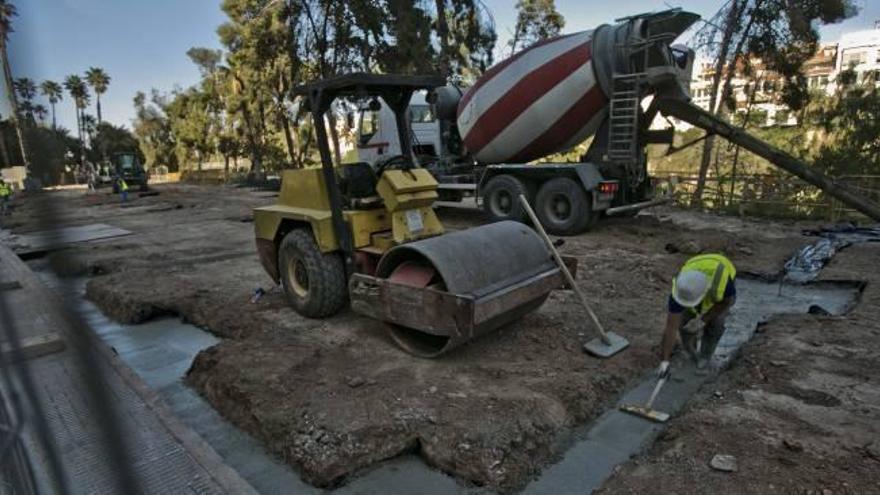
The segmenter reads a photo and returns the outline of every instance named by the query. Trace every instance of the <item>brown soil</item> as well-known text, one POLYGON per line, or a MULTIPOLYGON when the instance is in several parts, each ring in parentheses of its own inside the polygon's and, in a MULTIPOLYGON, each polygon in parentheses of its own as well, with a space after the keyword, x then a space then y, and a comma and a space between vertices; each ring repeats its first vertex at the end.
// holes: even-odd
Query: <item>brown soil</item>
MULTIPOLYGON (((73 272, 100 273, 88 282, 88 296, 110 315, 127 322, 139 322, 161 314, 176 314, 226 339, 198 355, 187 378, 225 417, 252 434, 316 486, 333 486, 378 461, 409 451, 418 453, 426 462, 469 483, 507 492, 519 488, 560 454, 555 447, 573 428, 597 416, 637 377, 654 365, 670 279, 684 259, 698 252, 725 251, 742 271, 773 275, 796 248, 805 242, 796 224, 753 222, 665 209, 629 219, 605 220, 591 233, 567 239, 562 252, 579 258, 578 280, 606 327, 627 337, 633 345, 625 352, 606 361, 585 355, 581 345, 594 335, 572 293, 556 291, 541 308, 520 321, 434 361, 415 358, 396 348, 380 324, 347 311, 323 321, 303 318, 287 306, 278 290, 271 290, 255 304, 249 302, 255 287, 272 288, 257 259, 249 215, 251 207, 274 202, 270 194, 217 186, 159 186, 160 196, 136 198, 129 208, 69 191, 28 198, 9 220, 20 229, 31 229, 44 214, 39 203, 50 198, 63 200, 66 225, 102 222, 134 231, 134 235, 65 249, 63 257, 78 256, 73 272)), ((439 214, 449 229, 467 228, 483 221, 478 212, 446 209, 439 214)))
POLYGON ((864 244, 850 247, 833 259, 820 276, 824 280, 866 280, 867 284, 860 304, 845 317, 802 315, 775 318, 761 328, 762 332, 744 347, 741 359, 717 381, 691 400, 689 409, 672 420, 669 427, 649 451, 623 466, 603 488, 602 493, 798 493, 880 493, 880 380, 876 371, 880 356, 880 293, 877 261, 880 256, 880 244, 864 244), (731 474, 712 470, 708 463, 716 453, 736 456, 739 470, 731 474))

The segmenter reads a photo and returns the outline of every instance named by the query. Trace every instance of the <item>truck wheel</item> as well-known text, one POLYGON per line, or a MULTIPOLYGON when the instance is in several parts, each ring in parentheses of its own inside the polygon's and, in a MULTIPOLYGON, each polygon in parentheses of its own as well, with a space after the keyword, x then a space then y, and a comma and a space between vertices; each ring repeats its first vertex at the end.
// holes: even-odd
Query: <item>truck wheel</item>
POLYGON ((321 253, 310 231, 303 229, 296 229, 285 235, 279 249, 279 270, 282 287, 289 302, 297 312, 304 316, 312 318, 321 318, 330 316, 338 312, 344 307, 348 300, 347 283, 343 261, 337 253, 321 253))
POLYGON ((535 203, 537 217, 547 232, 556 235, 575 235, 583 232, 593 225, 597 219, 597 215, 593 212, 590 197, 581 184, 569 178, 561 177, 550 180, 542 185, 538 192, 535 203))
POLYGON ((512 220, 526 223, 527 215, 519 204, 518 195, 523 194, 531 203, 533 194, 526 183, 511 175, 503 174, 491 178, 487 183, 483 191, 483 209, 490 217, 493 222, 505 220, 512 220))

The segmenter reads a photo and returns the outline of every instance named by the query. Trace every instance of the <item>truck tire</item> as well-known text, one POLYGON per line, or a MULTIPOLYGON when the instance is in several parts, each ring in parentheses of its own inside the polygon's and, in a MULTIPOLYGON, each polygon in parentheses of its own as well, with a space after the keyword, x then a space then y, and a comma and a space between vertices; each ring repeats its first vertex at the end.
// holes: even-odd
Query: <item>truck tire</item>
POLYGON ((594 224, 598 217, 592 209, 589 193, 576 181, 566 177, 559 177, 550 180, 543 184, 538 192, 535 203, 536 214, 542 225, 548 233, 556 235, 574 235, 584 232, 594 224))
POLYGON ((279 248, 278 259, 280 277, 283 290, 288 301, 299 314, 312 318, 323 318, 338 313, 346 304, 348 300, 347 283, 343 261, 338 253, 321 253, 310 231, 306 229, 295 229, 285 235, 279 248))
POLYGON ((527 215, 519 203, 518 196, 522 193, 531 203, 533 196, 532 190, 526 183, 511 175, 503 174, 491 178, 487 183, 482 192, 483 208, 493 222, 511 220, 526 223, 527 215))

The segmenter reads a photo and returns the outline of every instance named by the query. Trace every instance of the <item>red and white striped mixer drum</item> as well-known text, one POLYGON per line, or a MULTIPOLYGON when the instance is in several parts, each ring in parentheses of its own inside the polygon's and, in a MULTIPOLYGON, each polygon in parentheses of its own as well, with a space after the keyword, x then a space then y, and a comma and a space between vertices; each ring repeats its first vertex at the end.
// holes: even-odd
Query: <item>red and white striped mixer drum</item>
POLYGON ((460 134, 471 155, 483 163, 526 162, 557 152, 572 148, 597 131, 606 113, 607 99, 598 83, 592 63, 592 30, 557 37, 540 42, 491 67, 464 95, 459 103, 457 121, 460 134))

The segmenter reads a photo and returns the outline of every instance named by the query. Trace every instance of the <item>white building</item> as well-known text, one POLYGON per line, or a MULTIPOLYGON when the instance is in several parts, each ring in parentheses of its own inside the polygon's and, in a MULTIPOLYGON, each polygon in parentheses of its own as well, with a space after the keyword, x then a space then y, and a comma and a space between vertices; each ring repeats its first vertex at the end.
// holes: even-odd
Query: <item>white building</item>
POLYGON ((847 69, 853 69, 858 75, 858 82, 863 82, 869 77, 873 77, 875 82, 880 82, 880 26, 874 29, 854 32, 843 34, 840 39, 837 59, 835 69, 835 74, 847 69))

